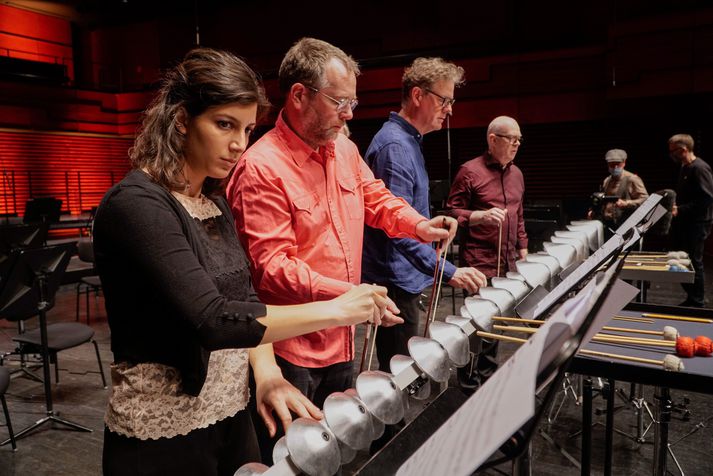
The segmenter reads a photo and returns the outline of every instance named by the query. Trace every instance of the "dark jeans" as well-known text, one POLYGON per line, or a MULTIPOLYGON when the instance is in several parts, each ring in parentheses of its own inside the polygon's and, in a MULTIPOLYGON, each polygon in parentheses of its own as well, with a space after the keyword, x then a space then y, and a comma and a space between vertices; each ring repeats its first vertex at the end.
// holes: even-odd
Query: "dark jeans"
POLYGON ((400 311, 399 317, 404 318, 404 323, 389 327, 380 327, 377 333, 376 342, 376 350, 380 371, 390 372, 390 360, 394 355, 399 354, 409 356, 407 342, 412 337, 418 335, 418 330, 420 318, 419 300, 420 294, 413 294, 405 291, 395 286, 387 285, 388 295, 394 302, 400 311))
POLYGON ((252 421, 248 411, 242 410, 232 417, 227 418, 205 428, 196 429, 185 435, 155 440, 142 440, 117 434, 105 428, 104 435, 103 462, 103 475, 108 476, 160 476, 169 474, 178 475, 232 476, 239 467, 248 462, 259 462, 260 457, 252 421))
POLYGON ((681 283, 688 296, 686 302, 689 306, 703 307, 705 303, 704 288, 704 271, 703 256, 705 241, 711 230, 711 222, 678 223, 674 220, 673 237, 673 244, 674 248, 685 251, 689 254, 692 266, 695 272, 695 279, 693 283, 681 283))

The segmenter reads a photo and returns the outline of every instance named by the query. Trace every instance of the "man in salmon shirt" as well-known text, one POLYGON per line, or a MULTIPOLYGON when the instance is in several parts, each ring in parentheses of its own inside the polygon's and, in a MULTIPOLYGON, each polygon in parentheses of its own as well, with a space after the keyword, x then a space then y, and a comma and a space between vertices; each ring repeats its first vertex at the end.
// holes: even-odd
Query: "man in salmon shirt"
MULTIPOLYGON (((360 71, 355 61, 340 49, 320 40, 304 37, 286 53, 279 70, 279 83, 286 101, 274 128, 247 150, 239 162, 227 190, 239 235, 250 259, 254 287, 265 304, 302 303, 330 299, 360 283, 364 223, 384 230, 389 236, 413 238, 425 242, 452 237, 457 227, 455 219, 440 217, 427 220, 401 199, 391 194, 381 180, 376 180, 352 142, 340 132, 356 106, 356 78, 360 71)), ((275 343, 274 352, 284 377, 320 407, 330 393, 351 388, 354 356, 354 328, 336 327, 275 343)), ((383 325, 401 323, 396 306, 391 301, 383 318, 383 325)))

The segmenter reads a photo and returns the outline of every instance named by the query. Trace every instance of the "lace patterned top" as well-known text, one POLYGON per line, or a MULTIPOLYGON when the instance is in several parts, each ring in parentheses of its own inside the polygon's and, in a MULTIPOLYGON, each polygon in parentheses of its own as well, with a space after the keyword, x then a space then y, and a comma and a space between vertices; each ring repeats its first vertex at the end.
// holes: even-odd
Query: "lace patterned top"
MULTIPOLYGON (((199 394, 194 396, 182 392, 182 374, 172 366, 151 362, 132 364, 127 361, 112 365, 112 393, 105 419, 108 428, 115 433, 144 440, 185 435, 193 430, 206 427, 230 416, 245 408, 249 398, 248 381, 248 351, 244 349, 224 349, 211 352, 208 364, 207 376, 199 394)), ((207 251, 204 257, 205 268, 215 281, 219 289, 232 299, 245 300, 249 298, 243 285, 243 293, 235 291, 242 287, 235 283, 249 283, 246 258, 242 252, 236 253, 233 233, 224 233, 226 224, 231 225, 222 215, 221 211, 213 201, 203 196, 193 198, 175 192, 171 193, 192 217, 202 244, 207 251)))

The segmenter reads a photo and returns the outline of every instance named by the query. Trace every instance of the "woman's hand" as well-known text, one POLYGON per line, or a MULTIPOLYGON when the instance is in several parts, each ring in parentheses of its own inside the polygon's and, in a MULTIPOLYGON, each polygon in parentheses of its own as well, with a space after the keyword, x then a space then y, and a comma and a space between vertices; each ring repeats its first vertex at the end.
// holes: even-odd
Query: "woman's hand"
POLYGON ((291 412, 300 417, 319 419, 323 418, 322 412, 298 390, 283 377, 279 368, 275 367, 271 372, 263 372, 259 378, 256 372, 256 396, 257 410, 264 422, 271 437, 275 436, 277 428, 273 412, 275 412, 286 432, 292 421, 292 416, 291 412))

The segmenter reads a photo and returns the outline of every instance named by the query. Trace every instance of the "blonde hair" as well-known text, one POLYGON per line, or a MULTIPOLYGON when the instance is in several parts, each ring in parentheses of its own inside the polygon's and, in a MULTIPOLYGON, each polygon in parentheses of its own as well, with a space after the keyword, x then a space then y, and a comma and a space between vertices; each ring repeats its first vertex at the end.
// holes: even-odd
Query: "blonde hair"
POLYGON ((445 60, 439 57, 431 58, 420 57, 415 59, 411 65, 405 69, 402 79, 402 102, 408 100, 413 87, 428 88, 432 87, 435 83, 441 80, 451 80, 458 88, 465 82, 464 77, 465 73, 463 68, 445 60))

